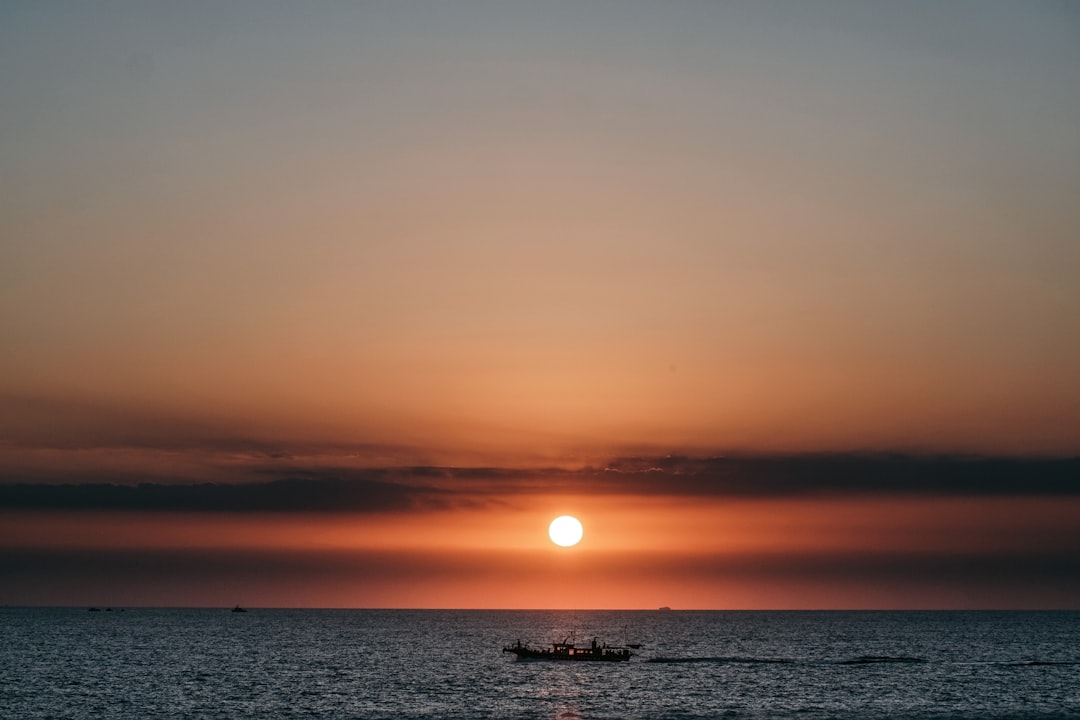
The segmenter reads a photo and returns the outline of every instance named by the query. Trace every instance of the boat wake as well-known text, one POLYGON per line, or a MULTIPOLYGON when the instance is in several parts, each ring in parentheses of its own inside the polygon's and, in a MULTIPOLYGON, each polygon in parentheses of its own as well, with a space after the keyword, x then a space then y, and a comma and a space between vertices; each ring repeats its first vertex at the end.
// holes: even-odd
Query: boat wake
POLYGON ((846 665, 876 664, 893 663, 921 663, 926 662, 924 658, 905 656, 865 655, 841 661, 837 664, 846 665))
MULTIPOLYGON (((784 658, 765 658, 738 656, 673 657, 665 657, 661 656, 648 659, 644 662, 668 664, 706 663, 727 664, 793 664, 807 661, 801 661, 784 658)), ((906 664, 927 662, 924 658, 905 656, 865 655, 847 659, 827 662, 825 664, 854 665, 898 663, 906 664)), ((819 663, 810 661, 810 665, 819 663)))
MULTIPOLYGON (((762 658, 738 656, 655 657, 643 660, 647 663, 670 664, 758 664, 762 665, 781 664, 838 665, 848 666, 886 664, 918 664, 930 662, 925 658, 900 655, 895 656, 883 655, 864 655, 842 660, 797 660, 782 658, 762 658)), ((1031 660, 989 663, 989 664, 1016 667, 1037 667, 1080 666, 1080 661, 1037 660, 1031 660)))
POLYGON ((658 657, 650 658, 645 662, 672 664, 697 663, 738 664, 787 664, 796 662, 790 659, 776 658, 762 658, 722 656, 718 657, 658 657))
POLYGON ((1006 663, 1011 666, 1073 666, 1080 665, 1080 661, 1053 661, 1031 660, 1010 663, 1006 663))

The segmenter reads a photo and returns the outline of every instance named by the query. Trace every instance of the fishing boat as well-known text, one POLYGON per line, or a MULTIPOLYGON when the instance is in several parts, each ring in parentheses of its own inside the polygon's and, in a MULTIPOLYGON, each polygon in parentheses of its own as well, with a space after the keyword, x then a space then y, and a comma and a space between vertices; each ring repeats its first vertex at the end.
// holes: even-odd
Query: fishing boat
POLYGON ((598 638, 594 638, 589 645, 582 647, 577 646, 572 638, 564 638, 562 642, 552 642, 551 647, 535 648, 523 643, 519 640, 514 644, 504 647, 503 652, 511 652, 520 660, 584 661, 605 661, 610 662, 627 661, 634 655, 628 647, 618 646, 610 646, 599 642, 598 638))

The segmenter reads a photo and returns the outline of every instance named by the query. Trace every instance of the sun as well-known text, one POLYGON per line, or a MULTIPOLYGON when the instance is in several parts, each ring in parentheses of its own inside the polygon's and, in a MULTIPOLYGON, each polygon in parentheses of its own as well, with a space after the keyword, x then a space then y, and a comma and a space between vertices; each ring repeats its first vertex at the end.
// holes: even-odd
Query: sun
POLYGON ((573 546, 579 542, 583 535, 583 528, 581 522, 575 517, 565 515, 556 518, 552 521, 549 527, 549 535, 552 541, 556 544, 565 547, 573 546))

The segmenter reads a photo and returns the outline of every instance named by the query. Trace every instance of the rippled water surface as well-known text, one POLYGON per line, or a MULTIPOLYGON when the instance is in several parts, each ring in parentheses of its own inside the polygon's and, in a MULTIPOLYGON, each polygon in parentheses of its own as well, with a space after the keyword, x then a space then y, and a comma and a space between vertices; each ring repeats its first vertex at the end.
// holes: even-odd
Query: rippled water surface
POLYGON ((807 718, 1080 718, 1080 613, 952 612, 665 612, 257 610, 126 609, 110 611, 0 608, 0 718, 807 718), (586 642, 595 635, 612 644, 642 643, 629 663, 519 662, 500 648, 517 640, 540 645, 572 632, 586 642))

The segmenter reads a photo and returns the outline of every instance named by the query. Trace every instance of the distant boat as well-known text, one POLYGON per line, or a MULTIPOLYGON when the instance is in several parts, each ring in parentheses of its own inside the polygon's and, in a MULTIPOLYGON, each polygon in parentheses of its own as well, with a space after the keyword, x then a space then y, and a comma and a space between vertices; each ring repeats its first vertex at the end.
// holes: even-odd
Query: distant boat
POLYGON ((511 652, 520 660, 581 661, 605 661, 610 662, 627 661, 634 655, 628 647, 609 646, 598 642, 598 638, 594 638, 589 646, 579 647, 565 639, 561 642, 552 643, 551 648, 534 648, 522 643, 519 639, 515 644, 504 647, 502 652, 511 652))
POLYGON ((658 608, 659 611, 671 611, 671 607, 667 606, 663 606, 658 608))
POLYGON ((231 612, 236 613, 241 613, 248 612, 248 611, 237 604, 232 610, 231 612))

